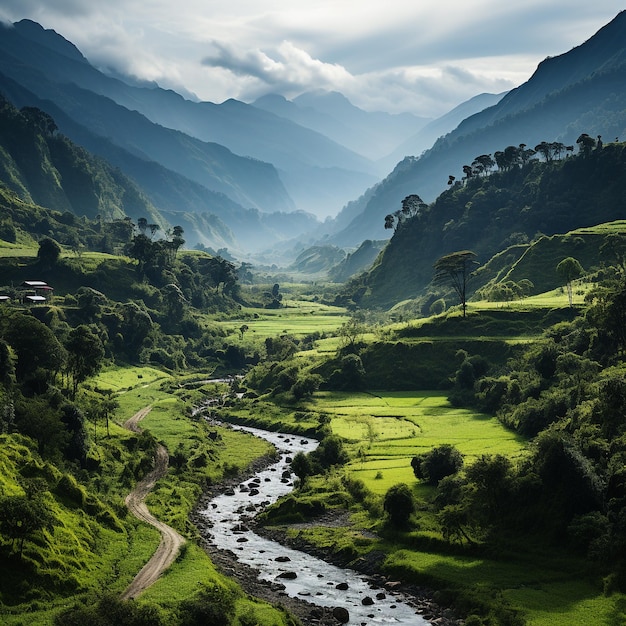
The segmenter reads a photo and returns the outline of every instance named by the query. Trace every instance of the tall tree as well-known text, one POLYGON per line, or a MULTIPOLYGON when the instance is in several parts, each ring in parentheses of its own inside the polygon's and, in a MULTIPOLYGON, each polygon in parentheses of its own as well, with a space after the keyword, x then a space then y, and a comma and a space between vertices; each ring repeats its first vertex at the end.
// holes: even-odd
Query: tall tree
POLYGON ((51 267, 56 264, 61 254, 62 250, 59 244, 55 240, 48 237, 45 237, 40 240, 37 256, 40 263, 44 266, 51 267))
POLYGON ((434 278, 434 282, 439 283, 450 283, 459 297, 463 312, 463 317, 466 317, 467 299, 467 286, 472 272, 472 268, 477 265, 476 256, 474 252, 467 250, 462 250, 446 255, 440 258, 435 262, 434 267, 435 273, 434 278))
POLYGON ((95 331, 87 325, 82 324, 78 326, 70 331, 66 345, 68 355, 67 362, 67 370, 70 375, 72 380, 71 395, 75 397, 79 384, 85 380, 90 376, 98 372, 101 366, 105 353, 101 339, 95 331))
POLYGON ((572 257, 567 257, 560 262, 556 267, 557 272, 560 278, 565 282, 568 294, 569 306, 573 307, 573 299, 572 282, 581 276, 584 271, 579 261, 572 257))

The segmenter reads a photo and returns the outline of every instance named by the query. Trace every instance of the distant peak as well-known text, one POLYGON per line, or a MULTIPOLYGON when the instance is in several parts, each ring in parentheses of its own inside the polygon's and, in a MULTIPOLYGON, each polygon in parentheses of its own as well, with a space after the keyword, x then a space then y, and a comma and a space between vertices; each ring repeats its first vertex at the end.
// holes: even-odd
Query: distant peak
POLYGON ((269 93, 258 98, 252 103, 255 104, 261 103, 265 102, 268 103, 273 102, 277 102, 284 103, 288 101, 284 96, 276 93, 269 93))
POLYGON ((45 29, 38 23, 29 19, 24 19, 12 25, 21 36, 56 53, 72 59, 87 63, 88 61, 76 46, 52 29, 45 29))

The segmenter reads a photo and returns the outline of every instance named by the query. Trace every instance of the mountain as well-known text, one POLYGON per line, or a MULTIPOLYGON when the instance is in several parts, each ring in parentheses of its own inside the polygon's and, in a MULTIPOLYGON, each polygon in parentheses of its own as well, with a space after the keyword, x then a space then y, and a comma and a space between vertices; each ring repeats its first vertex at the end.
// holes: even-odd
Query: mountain
MULTIPOLYGON (((32 66, 25 66, 15 57, 9 56, 4 49, 0 49, 0 71, 4 79, 10 78, 43 101, 48 100, 53 103, 75 122, 142 159, 155 161, 172 170, 188 177, 214 191, 221 192, 245 206, 253 206, 265 210, 292 210, 294 206, 283 186, 275 169, 270 164, 238 156, 219 144, 204 142, 179 132, 155 124, 142 115, 117 104, 110 99, 72 84, 55 83, 42 71, 32 66)), ((72 129, 60 128, 72 138, 72 129)), ((0 35, 11 30, 0 27, 0 35)), ((4 91, 6 87, 4 80, 0 86, 4 91)), ((0 44, 6 39, 0 36, 0 44)))
POLYGON ((374 262, 387 243, 386 240, 373 241, 369 240, 365 240, 358 248, 346 256, 347 257, 328 271, 328 274, 331 281, 340 283, 345 282, 354 276, 367 270, 374 262))
MULTIPOLYGON (((268 94, 256 100, 252 106, 265 110, 329 137, 357 153, 377 162, 381 156, 395 148, 408 137, 417 132, 431 120, 407 113, 399 114, 392 114, 381 112, 368 112, 354 105, 344 96, 337 92, 317 91, 305 93, 290 101, 278 94, 268 94)), ((386 170, 378 169, 381 174, 386 170)))
MULTIPOLYGON (((76 48, 56 33, 28 20, 22 20, 11 27, 0 30, 0 46, 5 62, 3 71, 41 97, 52 99, 63 108, 64 90, 74 84, 70 98, 75 100, 77 88, 102 96, 131 111, 136 111, 155 124, 178 131, 203 142, 225 146, 232 152, 272 164, 284 174, 284 181, 298 208, 328 215, 364 187, 376 181, 376 168, 372 162, 321 134, 260 109, 235 100, 228 100, 221 104, 191 101, 170 90, 133 84, 105 75, 92 66, 76 48), (51 87, 37 86, 38 78, 32 75, 33 69, 41 74, 62 93, 45 93, 51 87), (308 178, 317 182, 304 189, 300 189, 300 182, 308 178), (328 190, 332 190, 333 207, 329 207, 328 190), (317 189, 325 189, 326 193, 317 197, 317 189), (5 66, 10 64, 14 71, 5 66)), ((281 210, 288 208, 277 204, 274 208, 281 210)), ((276 199, 282 204, 280 196, 276 199)))
POLYGON ((446 186, 449 174, 461 179, 463 165, 470 165, 478 155, 489 154, 522 144, 532 147, 544 141, 574 145, 581 132, 612 139, 626 133, 626 12, 622 11, 615 19, 582 45, 558 57, 546 59, 525 84, 507 94, 495 105, 467 118, 454 130, 437 141, 432 147, 419 157, 407 157, 380 183, 364 197, 358 213, 352 208, 353 221, 341 231, 334 233, 329 241, 339 246, 356 245, 365 238, 380 238, 384 233, 382 226, 385 215, 398 209, 403 198, 411 194, 418 194, 427 202, 432 201, 446 186))
MULTIPOLYGON (((521 255, 519 246, 540 238, 617 220, 624 219, 624 190, 626 186, 626 142, 615 142, 602 145, 586 153, 548 162, 535 160, 484 176, 476 176, 465 182, 457 182, 439 196, 436 201, 397 226, 392 238, 369 272, 355 280, 351 287, 352 293, 362 293, 361 304, 368 306, 388 307, 405 299, 423 296, 433 277, 433 265, 439 257, 461 250, 472 250, 481 264, 487 263, 494 255, 503 251, 514 261, 521 255)), ((572 241, 575 256, 584 256, 584 240, 572 241)))
POLYGON ((505 93, 496 94, 482 93, 462 103, 444 115, 430 122, 413 135, 404 141, 390 154, 378 162, 386 165, 387 172, 408 155, 418 156, 423 152, 433 146, 436 140, 454 130, 465 119, 482 111, 487 108, 495 105, 502 99, 505 93))
POLYGON ((32 108, 19 111, 7 100, 0 95, 0 179, 5 187, 25 202, 42 206, 59 212, 85 216, 94 219, 99 216, 108 221, 130 217, 136 219, 142 216, 152 221, 158 221, 162 217, 137 186, 129 179, 102 159, 98 159, 57 132, 56 124, 50 116, 38 109, 32 108))

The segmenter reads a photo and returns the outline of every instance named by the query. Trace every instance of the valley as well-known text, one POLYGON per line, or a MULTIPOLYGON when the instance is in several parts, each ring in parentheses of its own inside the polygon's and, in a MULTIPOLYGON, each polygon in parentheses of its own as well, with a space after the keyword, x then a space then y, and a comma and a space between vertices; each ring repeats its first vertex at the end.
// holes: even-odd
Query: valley
POLYGON ((214 104, 96 66, 60 34, 28 19, 0 26, 0 621, 8 626, 332 626, 336 624, 431 624, 435 626, 620 626, 626 622, 626 199, 626 10, 586 41, 540 63, 532 77, 511 91, 479 94, 438 118, 360 109, 340 92, 317 89, 288 98, 277 93, 214 104))

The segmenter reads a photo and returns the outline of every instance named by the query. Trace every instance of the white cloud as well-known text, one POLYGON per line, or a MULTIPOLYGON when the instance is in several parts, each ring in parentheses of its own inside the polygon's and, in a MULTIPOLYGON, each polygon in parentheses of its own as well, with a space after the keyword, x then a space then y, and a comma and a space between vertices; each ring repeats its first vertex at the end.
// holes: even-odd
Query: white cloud
POLYGON ((204 58, 202 63, 207 66, 220 68, 228 71, 239 78, 251 78, 257 80, 244 82, 240 89, 240 95, 245 94, 250 98, 262 92, 274 91, 292 96, 313 88, 340 90, 354 82, 353 78, 341 65, 325 63, 320 60, 312 58, 308 53, 285 40, 272 54, 260 50, 242 51, 221 42, 213 42, 213 51, 204 58))
POLYGON ((509 4, 498 0, 440 0, 436 3, 423 3, 412 0, 362 0, 358 3, 345 0, 192 0, 111 0, 95 3, 78 0, 3 0, 0 19, 17 20, 29 17, 58 32, 77 45, 89 60, 101 67, 109 67, 174 88, 185 87, 203 99, 220 102, 230 97, 250 99, 275 90, 289 97, 306 90, 324 88, 342 91, 357 105, 391 111, 408 110, 425 115, 440 115, 478 92, 499 92, 525 81, 544 57, 562 53, 583 42, 618 13, 612 0, 552 0, 530 0, 509 4))

